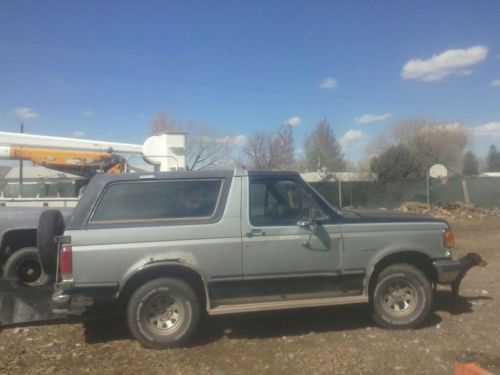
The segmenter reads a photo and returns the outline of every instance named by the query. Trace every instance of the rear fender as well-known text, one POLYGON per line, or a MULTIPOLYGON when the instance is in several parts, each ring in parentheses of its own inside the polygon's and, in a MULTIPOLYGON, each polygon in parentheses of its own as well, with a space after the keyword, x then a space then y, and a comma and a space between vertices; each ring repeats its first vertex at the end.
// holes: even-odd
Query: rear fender
POLYGON ((149 270, 160 268, 176 267, 177 268, 184 268, 189 271, 194 272, 200 277, 203 285, 203 290, 206 300, 208 310, 209 306, 209 300, 208 285, 205 277, 200 270, 191 254, 180 252, 170 252, 167 254, 163 254, 151 255, 143 258, 131 266, 124 275, 120 283, 119 289, 116 297, 118 298, 127 284, 132 278, 149 270))

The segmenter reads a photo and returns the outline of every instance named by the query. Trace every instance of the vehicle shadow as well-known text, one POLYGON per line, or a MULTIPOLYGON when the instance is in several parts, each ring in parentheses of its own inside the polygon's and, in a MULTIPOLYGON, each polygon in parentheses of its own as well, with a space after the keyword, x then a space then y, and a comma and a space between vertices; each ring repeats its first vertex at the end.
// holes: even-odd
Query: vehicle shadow
POLYGON ((472 307, 476 301, 489 301, 494 299, 492 297, 486 296, 481 295, 472 297, 467 297, 459 295, 453 298, 451 291, 444 290, 440 290, 435 292, 434 305, 434 311, 441 311, 450 313, 452 315, 459 315, 463 314, 472 313, 473 311, 472 307))
MULTIPOLYGON (((371 318, 371 309, 366 305, 343 306, 279 311, 233 315, 216 317, 203 316, 196 334, 188 346, 201 346, 215 342, 225 337, 232 338, 254 339, 298 336, 307 335, 312 333, 331 332, 364 329, 375 326, 371 318)), ((121 340, 132 340, 124 316, 113 310, 100 309, 96 312, 87 314, 82 318, 76 317, 37 321, 0 326, 0 330, 7 328, 42 325, 53 325, 83 323, 85 341, 89 344, 100 343, 121 340)), ((460 296, 454 301, 450 291, 440 290, 435 293, 433 313, 421 328, 435 326, 441 322, 441 318, 436 312, 446 312, 452 315, 467 314, 473 312, 473 304, 479 301, 488 301, 493 299, 488 296, 482 296, 466 297, 460 296)))
MULTIPOLYGON (((205 314, 202 318, 195 336, 188 345, 190 347, 203 346, 217 341, 224 338, 255 339, 301 336, 315 333, 345 331, 377 327, 371 318, 371 308, 367 305, 343 306, 289 310, 210 317, 205 314)), ((84 333, 86 342, 90 344, 121 340, 129 340, 133 339, 129 332, 125 319, 122 315, 115 314, 111 317, 102 314, 99 318, 89 318, 83 321, 84 333)), ((467 297, 459 296, 455 305, 450 291, 437 291, 435 299, 433 312, 423 325, 417 329, 423 329, 437 325, 443 320, 436 312, 447 312, 453 315, 466 314, 472 312, 473 301, 489 300, 493 299, 487 296, 467 297)))
MULTIPOLYGON (((225 337, 234 338, 256 339, 289 336, 299 336, 319 332, 348 330, 364 328, 373 326, 370 316, 370 309, 366 306, 350 306, 331 308, 319 308, 290 310, 211 317, 203 315, 196 333, 187 346, 191 347, 202 346, 215 342, 225 337)), ((127 326, 124 316, 117 315, 112 318, 106 317, 95 319, 89 319, 82 322, 84 330, 85 341, 90 344, 121 340, 132 339, 127 326)), ((434 325, 437 316, 432 318, 434 325)))
MULTIPOLYGON (((234 338, 254 339, 305 335, 317 332, 336 331, 359 329, 373 326, 370 316, 370 309, 366 306, 350 306, 330 308, 316 308, 279 311, 211 317, 203 315, 196 334, 187 346, 191 347, 202 346, 215 342, 225 337, 234 338)), ((90 344, 121 340, 132 339, 123 315, 116 315, 112 317, 102 317, 95 319, 84 320, 83 323, 85 341, 90 344)), ((438 316, 434 316, 430 319, 432 325, 437 323, 438 316)))
POLYGON ((83 325, 85 341, 88 344, 105 343, 112 341, 133 340, 133 338, 129 331, 124 315, 116 315, 112 317, 105 317, 87 320, 83 321, 83 325))
MULTIPOLYGON (((331 307, 324 308, 302 309, 273 312, 245 314, 231 316, 210 318, 208 324, 202 325, 196 338, 192 341, 191 346, 204 345, 218 340, 223 337, 243 339, 259 339, 302 336, 316 333, 331 332, 367 329, 377 327, 371 318, 371 309, 366 305, 359 305, 355 306, 331 307)), ((437 314, 433 313, 421 328, 438 325, 441 319, 437 314)))

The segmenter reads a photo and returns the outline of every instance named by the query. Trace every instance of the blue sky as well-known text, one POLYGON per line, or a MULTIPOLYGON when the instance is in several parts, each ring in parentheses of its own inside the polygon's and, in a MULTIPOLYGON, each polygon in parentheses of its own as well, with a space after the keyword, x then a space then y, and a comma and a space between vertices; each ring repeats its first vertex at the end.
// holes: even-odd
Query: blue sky
POLYGON ((140 143, 149 135, 150 123, 156 113, 162 111, 179 121, 206 124, 218 129, 221 134, 248 135, 255 130, 274 130, 292 118, 298 149, 305 135, 324 116, 330 121, 338 138, 343 140, 346 156, 353 161, 359 160, 368 141, 403 118, 418 116, 445 122, 463 121, 475 134, 473 148, 479 155, 484 155, 490 143, 500 144, 500 1, 385 1, 373 2, 351 1, 259 1, 105 2, 1 1, 0 6, 0 131, 16 131, 23 120, 29 133, 140 143))

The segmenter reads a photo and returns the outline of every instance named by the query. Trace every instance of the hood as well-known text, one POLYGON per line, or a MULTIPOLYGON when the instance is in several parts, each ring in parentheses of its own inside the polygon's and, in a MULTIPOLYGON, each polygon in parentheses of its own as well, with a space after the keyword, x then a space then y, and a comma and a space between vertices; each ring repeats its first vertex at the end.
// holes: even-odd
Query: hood
POLYGON ((341 212, 341 222, 348 223, 390 223, 413 222, 441 222, 446 223, 445 220, 427 215, 414 213, 404 213, 392 211, 380 210, 347 210, 341 212))

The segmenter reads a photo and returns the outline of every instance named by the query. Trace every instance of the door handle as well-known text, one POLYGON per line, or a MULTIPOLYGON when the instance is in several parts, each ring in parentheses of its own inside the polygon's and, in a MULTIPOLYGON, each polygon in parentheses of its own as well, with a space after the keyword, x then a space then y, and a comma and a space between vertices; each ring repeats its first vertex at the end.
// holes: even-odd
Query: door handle
POLYGON ((251 231, 246 233, 247 238, 248 237, 259 236, 264 236, 266 233, 260 229, 252 229, 251 231))

